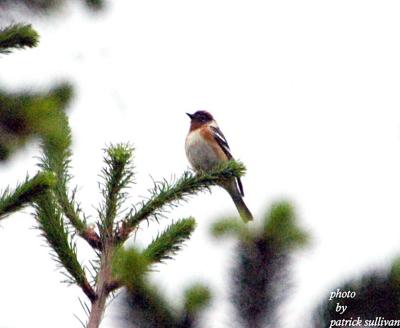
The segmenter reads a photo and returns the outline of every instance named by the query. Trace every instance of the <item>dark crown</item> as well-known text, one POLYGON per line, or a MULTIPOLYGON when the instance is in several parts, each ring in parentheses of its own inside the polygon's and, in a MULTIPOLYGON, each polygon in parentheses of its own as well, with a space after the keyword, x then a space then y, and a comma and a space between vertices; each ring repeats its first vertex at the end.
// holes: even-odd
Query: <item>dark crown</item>
POLYGON ((209 112, 201 110, 202 111, 197 111, 193 114, 188 114, 192 121, 204 122, 208 122, 213 120, 213 117, 209 112))

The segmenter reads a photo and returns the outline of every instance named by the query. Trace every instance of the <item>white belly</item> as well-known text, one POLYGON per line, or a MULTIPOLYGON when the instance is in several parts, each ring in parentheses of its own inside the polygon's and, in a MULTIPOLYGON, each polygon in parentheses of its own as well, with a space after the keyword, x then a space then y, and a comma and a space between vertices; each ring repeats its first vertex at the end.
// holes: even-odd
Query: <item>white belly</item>
POLYGON ((208 144, 200 134, 199 130, 194 131, 187 136, 185 145, 185 149, 187 157, 192 167, 197 171, 207 171, 211 169, 221 161, 217 156, 212 147, 208 145, 208 144))

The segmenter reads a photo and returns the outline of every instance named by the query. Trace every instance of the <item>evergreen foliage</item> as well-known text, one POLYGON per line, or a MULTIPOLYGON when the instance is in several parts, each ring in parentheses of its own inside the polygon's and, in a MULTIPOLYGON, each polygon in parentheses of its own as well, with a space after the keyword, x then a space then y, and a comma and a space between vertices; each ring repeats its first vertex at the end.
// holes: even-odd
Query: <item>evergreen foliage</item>
POLYGON ((130 247, 127 249, 123 247, 119 247, 116 251, 113 257, 112 264, 112 272, 114 279, 120 282, 120 284, 133 289, 138 285, 142 285, 145 273, 149 270, 150 263, 148 258, 141 252, 134 247, 130 247))
POLYGON ((18 24, 14 24, 0 30, 0 53, 5 54, 10 53, 14 49, 22 49, 26 47, 32 48, 37 45, 39 40, 39 36, 37 32, 33 29, 31 25, 18 24))
MULTIPOLYGON (((192 328, 196 327, 202 312, 211 301, 211 293, 208 288, 198 283, 191 286, 184 291, 184 304, 180 309, 173 306, 161 292, 157 287, 148 282, 144 270, 140 279, 136 278, 132 283, 125 285, 129 287, 122 297, 124 308, 122 327, 149 328, 192 328)), ((128 273, 132 277, 132 272, 137 273, 137 268, 144 264, 138 260, 136 252, 135 256, 134 265, 128 269, 128 266, 121 270, 128 273)))
MULTIPOLYGON (((0 162, 8 159, 11 153, 24 144, 32 136, 57 140, 59 123, 58 114, 68 104, 71 93, 71 89, 67 84, 51 90, 48 94, 34 94, 26 92, 13 94, 0 90, 0 162)), ((23 183, 16 186, 12 191, 10 187, 5 188, 0 197, 0 219, 22 208, 45 193, 56 184, 57 178, 52 171, 40 172, 32 178, 27 177, 23 183)), ((8 54, 14 49, 22 49, 26 47, 34 47, 38 44, 39 36, 35 30, 30 25, 20 24, 13 24, 0 30, 0 54, 8 54)))
POLYGON ((105 5, 104 1, 100 0, 85 0, 87 7, 93 10, 99 10, 104 8, 105 6, 105 5))
POLYGON ((185 292, 185 297, 184 308, 188 314, 194 314, 205 307, 210 303, 211 297, 211 293, 209 289, 199 283, 189 287, 185 292))
POLYGON ((191 286, 184 292, 184 304, 182 308, 178 309, 173 307, 169 301, 165 297, 156 287, 145 281, 140 285, 133 288, 129 288, 123 297, 124 302, 126 306, 125 317, 123 323, 123 327, 148 328, 193 328, 197 326, 202 312, 211 301, 211 293, 208 288, 198 283, 191 286))
POLYGON ((36 218, 43 235, 54 253, 53 258, 59 263, 60 267, 65 268, 66 272, 67 282, 76 284, 81 287, 90 300, 94 301, 95 297, 94 291, 88 282, 84 270, 77 258, 76 244, 71 239, 71 237, 63 219, 62 214, 56 203, 55 199, 49 191, 46 196, 45 194, 36 201, 36 218))
POLYGON ((184 294, 184 311, 181 315, 181 320, 178 322, 177 327, 182 328, 187 328, 198 327, 202 311, 208 307, 211 303, 212 297, 210 289, 205 286, 201 284, 197 283, 187 288, 184 294))
POLYGON ((100 186, 102 201, 98 209, 98 218, 92 224, 88 223, 86 217, 76 200, 75 189, 71 192, 69 185, 71 178, 69 171, 71 160, 71 134, 65 113, 58 112, 63 125, 58 132, 58 139, 42 139, 43 154, 38 165, 44 170, 54 172, 58 179, 51 190, 43 194, 35 201, 36 217, 40 229, 52 251, 55 259, 65 270, 69 282, 79 285, 92 304, 88 321, 88 327, 99 327, 106 301, 113 291, 123 286, 129 287, 140 307, 141 301, 153 304, 153 310, 157 310, 161 300, 147 282, 144 274, 150 270, 153 263, 159 263, 172 258, 181 248, 183 243, 188 240, 195 227, 194 218, 181 219, 171 224, 162 232, 142 252, 133 248, 126 250, 123 245, 132 232, 136 232, 140 223, 151 219, 165 217, 165 209, 176 206, 180 201, 203 190, 207 190, 213 185, 218 185, 230 177, 243 175, 245 169, 241 163, 230 162, 218 167, 213 171, 197 175, 186 171, 175 182, 155 182, 148 200, 141 203, 127 213, 122 210, 127 198, 128 188, 132 186, 134 177, 132 158, 134 150, 129 144, 121 144, 111 145, 105 149, 104 167, 101 174, 103 182, 100 186), (79 263, 75 243, 76 236, 80 236, 92 246, 97 256, 90 272, 79 263), (89 273, 94 277, 94 282, 90 283, 87 277, 89 273))
POLYGON ((28 203, 32 201, 44 193, 50 188, 54 186, 56 182, 56 178, 52 172, 42 172, 31 178, 27 177, 23 183, 17 185, 14 190, 11 190, 7 187, 2 193, 0 197, 0 219, 2 219, 8 215, 21 209, 28 203))
POLYGON ((105 234, 107 234, 112 237, 114 221, 127 195, 125 191, 129 187, 132 182, 134 174, 133 171, 132 157, 134 149, 128 144, 117 144, 106 149, 106 157, 103 159, 106 165, 102 172, 102 177, 104 181, 101 192, 103 197, 103 203, 98 211, 101 222, 101 231, 105 234))
POLYGON ((174 311, 169 304, 169 303, 154 286, 152 286, 147 282, 143 282, 142 284, 128 290, 125 296, 125 300, 127 303, 127 307, 129 310, 127 314, 126 327, 144 328, 175 328, 177 323, 174 311))
POLYGON ((142 202, 140 209, 134 207, 131 215, 127 219, 127 225, 129 229, 133 229, 144 220, 152 218, 157 220, 162 217, 162 214, 166 207, 175 207, 178 202, 186 199, 192 195, 205 190, 209 190, 209 187, 213 185, 219 185, 235 176, 241 176, 245 174, 245 167, 240 162, 230 161, 221 164, 213 169, 211 172, 205 172, 198 174, 194 174, 191 172, 186 172, 178 179, 172 182, 164 181, 155 183, 154 187, 151 191, 151 196, 146 202, 142 202))
POLYGON ((265 216, 261 227, 253 229, 235 219, 225 219, 213 224, 212 233, 217 237, 228 235, 236 237, 238 242, 235 254, 236 263, 232 271, 231 280, 231 298, 241 327, 251 328, 272 327, 276 326, 274 319, 276 308, 290 289, 287 274, 287 267, 289 263, 291 251, 306 245, 308 238, 306 233, 297 226, 296 219, 292 206, 286 202, 280 202, 273 205, 265 216))
POLYGON ((172 224, 162 233, 157 236, 148 246, 144 252, 144 256, 151 262, 162 262, 169 259, 174 255, 181 249, 182 245, 185 241, 189 239, 196 226, 195 220, 192 217, 187 219, 182 219, 172 224))
MULTIPOLYGON (((231 298, 236 314, 235 327, 253 328, 270 327, 278 327, 279 323, 275 319, 277 307, 288 293, 290 286, 288 282, 288 267, 291 252, 307 244, 308 236, 297 224, 297 220, 292 206, 286 202, 278 202, 273 205, 258 226, 244 224, 241 220, 236 218, 220 220, 212 225, 211 232, 217 239, 228 235, 237 239, 237 246, 234 254, 235 264, 229 276, 231 283, 230 290, 231 298)), ((146 279, 146 273, 151 262, 151 257, 142 261, 147 268, 140 271, 142 276, 140 288, 127 284, 129 290, 124 299, 126 317, 123 323, 123 327, 156 327, 189 328, 199 326, 202 312, 211 303, 211 291, 202 285, 196 284, 186 290, 184 294, 184 306, 180 309, 175 309, 156 288, 148 283, 146 279)), ((128 270, 120 269, 120 272, 134 272, 133 266, 128 270)), ((138 263, 137 252, 132 263, 138 263)), ((146 254, 145 250, 142 255, 146 254)))
POLYGON ((64 126, 63 112, 68 105, 72 97, 72 87, 67 84, 63 84, 54 87, 47 92, 43 93, 24 92, 12 93, 0 90, 0 160, 7 160, 12 153, 18 148, 26 144, 29 139, 36 136, 41 138, 47 142, 56 143, 64 142, 64 139, 59 132, 64 126))
MULTIPOLYGON (((15 7, 21 7, 28 10, 33 13, 48 13, 55 10, 59 10, 68 1, 64 0, 0 0, 0 9, 3 8, 11 7, 15 9, 15 7)), ((97 10, 102 9, 105 5, 103 0, 80 0, 91 10, 97 10)))

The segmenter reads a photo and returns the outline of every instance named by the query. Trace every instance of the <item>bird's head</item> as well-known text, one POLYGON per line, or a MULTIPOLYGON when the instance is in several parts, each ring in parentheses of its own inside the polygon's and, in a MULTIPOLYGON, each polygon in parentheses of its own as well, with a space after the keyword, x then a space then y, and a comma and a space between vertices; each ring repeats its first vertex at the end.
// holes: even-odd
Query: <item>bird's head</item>
POLYGON ((200 110, 202 111, 196 111, 194 114, 186 113, 190 118, 191 120, 191 130, 195 129, 214 120, 213 116, 208 112, 206 111, 200 110))

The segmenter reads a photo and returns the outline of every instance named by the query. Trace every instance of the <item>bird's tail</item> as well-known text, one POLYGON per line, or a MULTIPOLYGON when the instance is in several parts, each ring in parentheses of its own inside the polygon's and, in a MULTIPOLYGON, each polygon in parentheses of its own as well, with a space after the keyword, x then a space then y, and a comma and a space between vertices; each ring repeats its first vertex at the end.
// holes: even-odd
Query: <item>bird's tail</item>
POLYGON ((246 223, 249 221, 253 220, 253 216, 243 200, 243 198, 235 184, 235 188, 227 188, 228 191, 240 215, 243 221, 246 223))
POLYGON ((239 198, 241 199, 234 199, 234 202, 240 215, 242 219, 245 223, 254 219, 252 214, 244 202, 242 197, 239 198))

